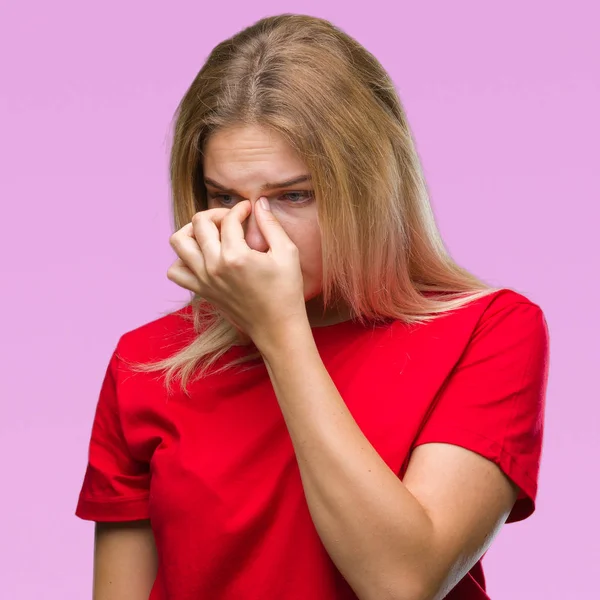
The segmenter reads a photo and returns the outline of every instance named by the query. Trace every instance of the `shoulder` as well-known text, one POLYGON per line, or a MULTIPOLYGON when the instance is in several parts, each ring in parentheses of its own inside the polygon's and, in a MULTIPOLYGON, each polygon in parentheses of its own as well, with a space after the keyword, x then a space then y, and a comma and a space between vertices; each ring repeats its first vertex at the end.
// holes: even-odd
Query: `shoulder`
POLYGON ((454 317, 448 319, 446 333, 450 332, 449 338, 454 338, 460 351, 460 359, 463 364, 488 365, 504 369, 514 364, 517 369, 521 362, 526 366, 538 362, 541 369, 548 362, 549 346, 549 334, 547 322, 542 308, 525 295, 512 289, 502 288, 472 302, 454 312, 454 317))
POLYGON ((541 311, 540 307, 524 294, 509 288, 502 288, 494 290, 488 294, 465 305, 465 309, 480 317, 487 317, 499 312, 523 309, 525 310, 530 309, 535 312, 536 309, 541 311))
POLYGON ((546 353, 548 342, 548 330, 544 314, 540 306, 525 295, 509 288, 501 288, 463 304, 457 308, 452 308, 426 323, 418 324, 411 329, 421 344, 428 348, 434 346, 437 350, 455 361, 466 359, 468 355, 475 357, 492 356, 498 352, 508 352, 513 354, 517 351, 525 352, 534 347, 546 353))
POLYGON ((534 302, 524 294, 508 288, 502 288, 483 298, 483 300, 487 300, 483 304, 485 308, 486 312, 495 312, 510 309, 530 309, 535 312, 537 310, 541 311, 539 305, 534 302))
POLYGON ((541 307, 525 295, 514 290, 506 288, 502 288, 475 302, 471 309, 477 318, 474 329, 473 335, 493 330, 501 334, 513 332, 520 338, 528 331, 540 334, 547 334, 547 325, 544 313, 541 307))
POLYGON ((532 324, 536 323, 545 325, 545 316, 541 307, 525 295, 509 288, 497 289, 486 295, 469 302, 458 309, 449 311, 450 320, 440 319, 445 322, 444 326, 455 325, 472 336, 491 327, 500 326, 500 323, 504 323, 503 329, 509 325, 516 326, 527 323, 532 324))
POLYGON ((121 334, 117 343, 116 352, 120 357, 128 361, 144 362, 160 360, 169 356, 192 341, 194 334, 192 306, 188 305, 164 315, 156 319, 151 320, 121 334))

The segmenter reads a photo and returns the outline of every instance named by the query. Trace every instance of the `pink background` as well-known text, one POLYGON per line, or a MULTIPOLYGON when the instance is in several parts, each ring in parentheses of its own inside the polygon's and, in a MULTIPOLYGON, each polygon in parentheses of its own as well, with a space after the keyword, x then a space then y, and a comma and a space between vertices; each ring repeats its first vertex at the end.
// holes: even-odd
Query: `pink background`
POLYGON ((597 521, 600 396, 598 392, 599 348, 599 258, 598 235, 600 106, 598 12, 593 2, 460 2, 388 2, 257 1, 252 3, 151 2, 3 2, 0 6, 0 169, 2 286, 0 458, 2 531, 0 535, 0 597, 13 600, 91 598, 93 525, 72 516, 85 466, 90 429, 98 391, 111 352, 120 334, 175 308, 187 294, 165 278, 174 255, 168 243, 171 226, 167 172, 170 121, 177 103, 215 44, 263 16, 289 11, 326 17, 355 37, 379 58, 396 83, 417 140, 439 225, 453 257, 490 283, 515 288, 543 307, 550 327, 552 353, 545 448, 537 512, 530 520, 504 528, 485 560, 490 593, 495 600, 593 598, 600 558, 597 521))

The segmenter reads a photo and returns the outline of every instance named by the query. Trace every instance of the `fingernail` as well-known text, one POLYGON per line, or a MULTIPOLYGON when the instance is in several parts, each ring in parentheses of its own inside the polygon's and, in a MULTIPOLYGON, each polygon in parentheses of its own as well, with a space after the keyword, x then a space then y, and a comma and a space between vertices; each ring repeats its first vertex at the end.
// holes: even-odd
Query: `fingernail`
POLYGON ((265 197, 261 197, 259 200, 263 209, 268 211, 270 210, 270 206, 268 201, 265 197))

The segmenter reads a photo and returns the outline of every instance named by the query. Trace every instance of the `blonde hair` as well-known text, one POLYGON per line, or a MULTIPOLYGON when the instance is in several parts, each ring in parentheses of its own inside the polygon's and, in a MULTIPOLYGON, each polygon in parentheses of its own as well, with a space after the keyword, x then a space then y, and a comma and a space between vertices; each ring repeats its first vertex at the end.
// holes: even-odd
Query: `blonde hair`
MULTIPOLYGON (((392 81, 377 59, 356 41, 325 19, 302 15, 284 14, 264 18, 216 46, 184 95, 176 111, 170 170, 175 229, 185 226, 196 212, 207 209, 201 158, 206 139, 217 130, 240 125, 259 125, 277 131, 297 152, 311 172, 322 236, 323 302, 326 308, 340 299, 349 307, 353 319, 363 324, 394 319, 410 323, 425 322, 496 291, 453 261, 445 248, 436 225, 420 163, 403 108, 392 81)), ((199 378, 239 340, 238 330, 209 303, 194 295, 180 316, 193 322, 195 339, 172 356, 150 364, 130 363, 138 371, 165 371, 167 388, 175 376, 180 376, 184 391, 194 370, 199 378)), ((259 358, 260 352, 231 361, 217 372, 259 358)))

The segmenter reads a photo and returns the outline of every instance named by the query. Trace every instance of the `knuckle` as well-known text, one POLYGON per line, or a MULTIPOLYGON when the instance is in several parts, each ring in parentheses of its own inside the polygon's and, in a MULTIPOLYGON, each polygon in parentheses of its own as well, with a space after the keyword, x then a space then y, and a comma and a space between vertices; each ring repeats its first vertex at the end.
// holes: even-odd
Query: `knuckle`
POLYGON ((176 277, 176 270, 174 266, 170 266, 167 271, 167 277, 170 281, 174 281, 176 277))
POLYGON ((179 231, 174 233, 170 236, 169 241, 170 246, 174 249, 181 247, 182 240, 180 232, 179 231))
POLYGON ((207 262, 205 265, 205 271, 208 275, 208 276, 212 278, 219 277, 219 276, 221 272, 221 268, 219 264, 217 263, 207 262))
POLYGON ((236 253, 222 253, 222 260, 223 264, 229 268, 238 268, 243 266, 244 261, 243 257, 236 253))

